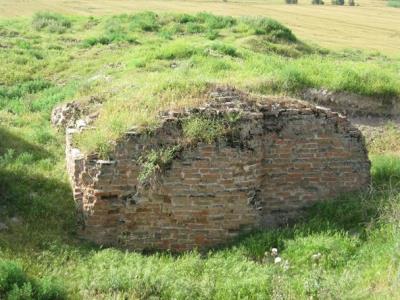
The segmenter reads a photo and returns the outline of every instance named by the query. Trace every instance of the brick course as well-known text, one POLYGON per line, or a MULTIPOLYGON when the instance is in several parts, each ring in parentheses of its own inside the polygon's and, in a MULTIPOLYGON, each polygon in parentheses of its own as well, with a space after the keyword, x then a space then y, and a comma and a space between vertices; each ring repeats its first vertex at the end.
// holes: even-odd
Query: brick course
POLYGON ((195 248, 205 248, 225 243, 242 232, 284 224, 290 219, 295 218, 302 209, 316 202, 337 196, 341 193, 360 190, 370 184, 370 163, 361 133, 345 118, 326 109, 295 101, 285 101, 251 96, 232 89, 219 89, 210 93, 208 104, 200 108, 164 114, 159 128, 151 135, 133 131, 128 133, 118 142, 110 160, 99 160, 95 154, 84 156, 72 145, 72 136, 79 133, 79 129, 67 128, 67 163, 76 202, 83 217, 81 236, 100 244, 117 245, 136 250, 151 249, 168 249, 179 251, 195 248), (222 116, 227 112, 240 112, 240 119, 234 124, 234 131, 218 138, 212 145, 202 142, 192 143, 179 152, 168 167, 158 170, 147 184, 143 184, 137 179, 141 169, 139 157, 151 150, 178 144, 183 142, 182 119, 198 114, 216 117, 222 116))

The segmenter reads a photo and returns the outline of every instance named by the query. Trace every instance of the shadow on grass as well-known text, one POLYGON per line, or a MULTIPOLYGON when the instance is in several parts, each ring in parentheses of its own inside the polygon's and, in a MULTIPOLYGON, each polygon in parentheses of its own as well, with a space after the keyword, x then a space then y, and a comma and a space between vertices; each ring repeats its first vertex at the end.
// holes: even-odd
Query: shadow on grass
POLYGON ((18 170, 6 171, 0 169, 0 203, 6 210, 9 216, 18 215, 22 216, 28 220, 32 221, 32 226, 48 226, 45 224, 53 224, 56 222, 65 222, 65 217, 71 215, 65 209, 73 210, 73 206, 68 203, 72 201, 66 201, 66 198, 72 198, 72 193, 69 185, 58 180, 36 175, 35 176, 27 175, 24 170, 18 170))
POLYGON ((76 230, 76 214, 75 205, 72 198, 72 192, 69 185, 56 179, 35 175, 29 175, 23 170, 4 170, 0 169, 0 222, 6 222, 9 226, 9 230, 0 232, 0 248, 5 247, 17 251, 24 251, 28 249, 41 249, 46 248, 49 243, 57 240, 70 241, 74 235, 76 230))
POLYGON ((53 176, 52 168, 53 158, 52 153, 17 136, 5 128, 0 128, 0 222, 6 222, 11 229, 7 232, 0 232, 3 236, 3 242, 10 244, 30 242, 38 242, 42 239, 50 239, 46 235, 53 236, 58 235, 63 238, 75 230, 76 215, 71 189, 67 181, 63 181, 63 176, 53 176))
POLYGON ((35 145, 12 133, 4 127, 0 127, 0 155, 6 154, 9 149, 12 149, 14 155, 16 156, 20 155, 24 153, 28 153, 33 156, 37 160, 52 157, 52 154, 48 151, 39 146, 35 145))

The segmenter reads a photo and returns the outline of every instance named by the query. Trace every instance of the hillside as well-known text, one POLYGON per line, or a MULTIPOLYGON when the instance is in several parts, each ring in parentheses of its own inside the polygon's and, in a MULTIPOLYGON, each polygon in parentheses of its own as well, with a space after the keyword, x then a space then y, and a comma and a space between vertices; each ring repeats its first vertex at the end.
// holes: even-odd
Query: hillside
POLYGON ((85 133, 76 143, 87 152, 99 150, 105 155, 111 142, 133 126, 157 126, 157 113, 168 108, 188 107, 202 101, 200 95, 213 84, 229 84, 250 92, 268 94, 274 93, 297 95, 307 88, 323 88, 333 91, 344 91, 361 95, 372 96, 380 103, 395 101, 400 93, 399 61, 377 54, 370 55, 355 51, 335 52, 307 45, 298 39, 289 29, 270 19, 262 18, 258 19, 223 17, 202 13, 195 15, 162 15, 147 12, 135 15, 124 15, 101 18, 68 18, 52 14, 37 14, 31 22, 27 21, 14 22, 11 27, 7 21, 2 23, 2 63, 0 70, 3 75, 0 105, 13 113, 24 112, 50 111, 55 103, 73 98, 89 105, 92 111, 100 114, 94 124, 96 130, 85 133), (21 101, 27 95, 30 100, 21 101))
POLYGON ((400 235, 398 219, 400 170, 398 129, 392 124, 382 128, 377 137, 368 144, 372 166, 373 184, 369 190, 361 193, 344 195, 334 203, 327 201, 312 207, 297 225, 244 236, 231 245, 205 253, 190 252, 177 256, 164 252, 149 254, 97 247, 79 240, 76 236, 76 214, 64 162, 64 134, 50 126, 50 113, 56 104, 73 100, 78 101, 97 117, 94 127, 75 142, 88 153, 96 151, 107 157, 115 142, 127 129, 150 130, 158 125, 158 112, 167 109, 177 110, 203 103, 202 93, 215 84, 230 84, 252 93, 298 96, 306 88, 319 88, 371 97, 378 103, 397 103, 400 93, 400 60, 380 54, 371 54, 360 51, 336 51, 324 49, 305 43, 288 28, 271 19, 222 17, 209 14, 158 14, 147 12, 139 14, 96 17, 74 17, 48 13, 37 14, 31 18, 7 19, 0 20, 0 156, 0 298, 7 295, 12 299, 150 299, 295 299, 398 298, 397 282, 399 269, 398 246, 400 235), (283 264, 274 264, 269 251, 277 246, 283 264))

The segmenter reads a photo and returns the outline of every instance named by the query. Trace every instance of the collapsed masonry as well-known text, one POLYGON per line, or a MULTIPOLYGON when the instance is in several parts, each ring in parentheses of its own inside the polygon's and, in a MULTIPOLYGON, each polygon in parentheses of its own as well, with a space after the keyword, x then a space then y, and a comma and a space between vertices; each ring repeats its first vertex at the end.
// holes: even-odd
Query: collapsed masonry
POLYGON ((207 104, 202 107, 181 112, 171 112, 161 116, 161 125, 150 134, 131 131, 118 141, 109 161, 101 160, 94 154, 85 156, 72 145, 72 137, 82 130, 82 121, 73 122, 76 128, 67 128, 67 163, 75 198, 83 218, 82 236, 97 243, 109 245, 118 245, 133 249, 168 249, 179 251, 195 248, 206 248, 227 242, 240 233, 259 228, 266 228, 282 224, 297 216, 302 209, 316 202, 337 196, 341 193, 359 190, 368 186, 370 182, 370 163, 361 133, 343 117, 326 109, 312 106, 303 102, 256 97, 228 88, 211 91, 207 104), (225 132, 210 143, 199 140, 187 142, 183 127, 186 121, 198 117, 221 121, 225 132), (158 166, 143 179, 143 170, 146 166, 146 155, 162 152, 166 149, 172 149, 170 161, 158 166))

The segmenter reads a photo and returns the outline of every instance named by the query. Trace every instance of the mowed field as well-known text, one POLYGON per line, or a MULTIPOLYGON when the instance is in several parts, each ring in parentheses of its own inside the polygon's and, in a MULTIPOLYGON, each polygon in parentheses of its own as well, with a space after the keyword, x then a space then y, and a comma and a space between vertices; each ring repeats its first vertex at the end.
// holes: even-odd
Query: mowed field
POLYGON ((221 15, 244 16, 261 16, 274 18, 293 30, 299 38, 309 43, 315 43, 321 46, 333 49, 356 48, 371 51, 379 51, 386 54, 395 55, 400 54, 400 9, 386 7, 387 2, 382 0, 360 0, 355 2, 360 6, 352 7, 346 6, 340 7, 331 5, 329 0, 325 6, 312 6, 309 1, 301 0, 299 5, 285 5, 283 0, 253 1, 192 1, 115 0, 0 0, 0 18, 5 18, 21 16, 30 16, 38 11, 49 11, 72 15, 100 15, 124 13, 132 13, 145 10, 176 12, 195 12, 206 11, 221 15))

